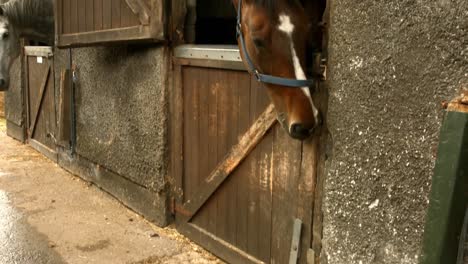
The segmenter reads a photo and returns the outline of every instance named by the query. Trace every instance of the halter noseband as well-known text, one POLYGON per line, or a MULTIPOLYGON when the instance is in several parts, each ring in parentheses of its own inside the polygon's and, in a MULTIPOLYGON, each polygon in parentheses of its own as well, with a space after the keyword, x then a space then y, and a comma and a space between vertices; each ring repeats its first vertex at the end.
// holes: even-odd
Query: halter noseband
POLYGON ((248 65, 250 72, 255 75, 257 81, 264 83, 298 88, 311 86, 315 83, 313 79, 300 80, 280 77, 269 75, 263 74, 259 72, 256 68, 247 51, 245 41, 242 32, 241 16, 242 0, 239 0, 238 3, 237 24, 236 29, 237 34, 237 38, 239 38, 243 54, 246 61, 248 65))

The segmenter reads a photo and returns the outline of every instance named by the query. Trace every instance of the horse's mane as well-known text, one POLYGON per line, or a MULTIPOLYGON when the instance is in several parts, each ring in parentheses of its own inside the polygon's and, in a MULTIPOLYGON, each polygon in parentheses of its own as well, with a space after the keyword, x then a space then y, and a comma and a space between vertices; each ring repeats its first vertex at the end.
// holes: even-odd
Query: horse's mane
POLYGON ((53 39, 54 31, 54 21, 53 4, 52 0, 11 0, 2 5, 3 15, 7 17, 12 24, 17 27, 21 27, 23 29, 34 30, 44 35, 48 36, 48 38, 53 39))

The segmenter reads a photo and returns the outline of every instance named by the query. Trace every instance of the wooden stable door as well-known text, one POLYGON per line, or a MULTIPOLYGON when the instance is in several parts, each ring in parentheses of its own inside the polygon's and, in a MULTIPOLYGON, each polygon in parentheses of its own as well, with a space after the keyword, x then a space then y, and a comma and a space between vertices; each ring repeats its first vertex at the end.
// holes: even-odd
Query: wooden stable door
POLYGON ((308 250, 311 246, 316 167, 315 147, 290 138, 276 121, 276 114, 264 88, 247 73, 240 62, 223 64, 217 61, 186 59, 176 59, 176 78, 174 94, 172 142, 173 156, 173 172, 176 177, 177 197, 174 210, 178 230, 210 251, 231 263, 288 263, 291 256, 294 224, 297 218, 301 223, 295 237, 300 241, 295 253, 299 255, 298 263, 305 263, 308 250))
POLYGON ((56 123, 55 93, 53 67, 52 48, 48 47, 25 47, 26 84, 27 116, 27 129, 28 143, 36 149, 51 159, 56 160, 57 158, 55 146, 56 123))

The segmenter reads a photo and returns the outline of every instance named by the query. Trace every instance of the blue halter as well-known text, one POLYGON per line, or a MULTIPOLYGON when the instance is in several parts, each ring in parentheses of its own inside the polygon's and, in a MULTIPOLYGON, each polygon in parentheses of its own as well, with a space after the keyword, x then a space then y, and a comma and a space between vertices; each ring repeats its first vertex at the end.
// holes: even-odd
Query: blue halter
POLYGON ((296 88, 308 87, 313 85, 315 81, 312 79, 300 80, 280 77, 269 75, 263 74, 259 72, 256 68, 247 51, 245 41, 242 33, 241 14, 242 0, 239 0, 238 3, 237 24, 236 29, 237 33, 237 37, 240 41, 241 46, 244 57, 247 63, 249 68, 249 72, 255 75, 257 81, 264 83, 291 87, 296 88))

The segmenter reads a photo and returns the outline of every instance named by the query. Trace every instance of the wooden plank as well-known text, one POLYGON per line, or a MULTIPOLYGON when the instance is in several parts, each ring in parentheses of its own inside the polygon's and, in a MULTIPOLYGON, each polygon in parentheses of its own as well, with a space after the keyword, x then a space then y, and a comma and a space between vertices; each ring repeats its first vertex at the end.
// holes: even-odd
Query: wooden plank
MULTIPOLYGON (((79 0, 69 0, 71 1, 70 14, 70 33, 75 33, 79 32, 78 12, 78 6, 79 0)), ((66 17, 63 18, 66 19, 66 17)))
MULTIPOLYGON (((236 244, 242 251, 247 251, 248 245, 248 223, 247 221, 249 208, 248 195, 249 186, 248 181, 249 165, 251 161, 251 157, 247 157, 239 167, 237 171, 235 179, 237 180, 237 193, 236 224, 237 222, 236 231, 236 244)), ((251 124, 250 119, 250 102, 251 76, 244 72, 244 77, 238 88, 239 96, 239 103, 238 101, 239 109, 238 130, 237 137, 239 138, 247 132, 251 124)))
MULTIPOLYGON (((253 255, 259 255, 259 229, 258 231, 259 223, 259 175, 258 171, 259 157, 259 151, 254 151, 249 154, 250 161, 248 170, 247 183, 248 206, 249 210, 247 212, 247 248, 246 252, 253 255)), ((250 102, 250 123, 253 124, 260 114, 258 103, 258 92, 257 85, 251 77, 250 102)))
POLYGON ((184 43, 184 29, 187 9, 186 8, 186 1, 172 1, 171 6, 171 13, 169 17, 170 21, 169 20, 170 26, 169 25, 170 31, 168 32, 169 38, 174 45, 175 46, 179 45, 184 43))
POLYGON ((61 73, 60 80, 60 88, 59 94, 60 92, 59 103, 59 130, 58 143, 62 146, 67 148, 70 147, 71 133, 71 84, 71 73, 70 69, 63 69, 61 73))
POLYGON ((224 69, 239 70, 246 71, 245 65, 240 61, 228 61, 204 59, 192 59, 178 58, 174 58, 174 63, 178 65, 190 66, 203 67, 220 69, 224 69))
POLYGON ((57 3, 61 3, 61 9, 57 4, 57 9, 58 9, 56 13, 57 15, 55 23, 57 24, 56 29, 58 33, 58 34, 67 33, 71 33, 71 0, 64 0, 60 1, 57 1, 57 3), (61 26, 61 31, 60 29, 61 26))
MULTIPOLYGON (((208 138, 210 139, 208 142, 208 172, 203 176, 206 177, 204 181, 209 178, 210 173, 215 167, 217 163, 217 145, 218 141, 217 134, 217 126, 218 128, 217 120, 218 110, 217 105, 218 94, 215 86, 213 85, 214 79, 211 74, 206 78, 207 82, 206 90, 207 88, 209 93, 208 98, 209 98, 208 105, 208 138)), ((210 197, 206 202, 204 210, 206 210, 208 215, 207 229, 206 230, 215 234, 216 233, 217 213, 217 201, 214 197, 210 197)), ((212 190, 214 191, 217 187, 212 190)), ((199 194, 203 192, 199 192, 199 194)))
POLYGON ((16 124, 8 120, 6 121, 7 125, 7 130, 6 132, 8 136, 13 138, 23 143, 27 142, 26 141, 26 126, 19 126, 16 124))
MULTIPOLYGON (((315 171, 313 178, 315 186, 313 188, 314 192, 313 202, 311 240, 311 248, 315 256, 315 262, 319 264, 322 248, 323 212, 322 214, 323 194, 326 173, 325 169, 325 165, 327 157, 327 147, 330 143, 328 142, 330 138, 328 133, 326 116, 328 105, 328 92, 329 90, 326 82, 320 82, 315 86, 314 100, 323 118, 323 124, 314 131, 313 137, 304 143, 303 156, 303 162, 302 170, 305 172, 311 172, 315 171), (311 163, 303 163, 307 160, 311 160, 311 163), (312 162, 317 162, 313 166, 312 162)), ((309 235, 308 230, 306 234, 309 235)), ((308 193, 305 197, 307 198, 308 193)))
POLYGON ((151 12, 150 9, 144 1, 140 0, 125 0, 128 5, 132 11, 132 12, 138 16, 139 20, 142 25, 148 25, 150 21, 150 16, 151 12))
MULTIPOLYGON (((171 171, 175 181, 175 186, 174 195, 178 204, 182 204, 184 198, 183 195, 183 148, 184 144, 183 139, 183 122, 184 124, 183 116, 185 111, 183 108, 183 90, 182 71, 182 67, 176 65, 173 72, 174 80, 174 89, 170 89, 171 101, 170 100, 171 108, 171 117, 169 120, 172 131, 170 141, 171 139, 171 149, 172 153, 171 164, 171 171)), ((178 218, 176 214, 176 223, 178 223, 178 218)))
POLYGON ((40 85, 40 90, 38 100, 37 98, 38 102, 36 105, 36 113, 33 119, 32 120, 32 124, 30 127, 30 132, 31 138, 34 134, 38 119, 42 104, 44 100, 45 91, 47 86, 51 69, 48 65, 46 72, 40 85))
POLYGON ((99 31, 103 29, 103 14, 104 16, 103 9, 103 5, 104 1, 102 0, 94 0, 94 11, 93 13, 94 17, 93 22, 94 20, 94 29, 95 31, 99 31))
MULTIPOLYGON (((217 164, 221 162, 228 151, 227 140, 228 120, 229 104, 229 100, 227 97, 227 92, 231 87, 225 80, 231 80, 230 76, 227 76, 226 71, 217 71, 212 73, 212 77, 216 80, 212 83, 217 92, 217 164)), ((226 225, 227 221, 228 199, 227 193, 228 189, 226 185, 228 180, 226 179, 219 187, 216 191, 217 207, 217 219, 216 234, 219 238, 226 239, 227 235, 227 229, 226 225)))
POLYGON ((121 5, 121 27, 128 27, 138 25, 138 23, 135 24, 134 22, 132 25, 132 19, 134 16, 133 12, 132 11, 129 7, 126 1, 120 1, 121 5))
POLYGON ((78 32, 86 32, 86 1, 80 0, 78 3, 78 32))
POLYGON ((103 14, 103 29, 111 29, 112 27, 112 8, 111 10, 113 0, 102 0, 103 2, 103 8, 102 6, 103 14))
MULTIPOLYGON (((151 29, 151 34, 156 37, 162 39, 167 39, 166 28, 168 28, 166 25, 166 21, 168 21, 166 10, 170 10, 170 5, 167 3, 170 1, 159 1, 158 4, 152 3, 150 11, 151 11, 150 20, 148 25, 151 29)), ((145 25, 144 22, 143 25, 145 25)))
POLYGON ((191 240, 200 245, 210 252, 211 252, 230 263, 255 264, 260 264, 265 263, 235 247, 218 238, 212 234, 205 231, 197 226, 193 225, 189 223, 178 227, 178 231, 185 236, 190 238, 191 240))
MULTIPOLYGON (((210 78, 205 78, 208 77, 204 75, 205 79, 204 85, 199 87, 200 99, 199 101, 200 105, 199 112, 200 110, 199 129, 200 151, 199 160, 200 164, 199 168, 200 170, 199 187, 204 180, 209 174, 212 169, 210 166, 210 156, 207 154, 211 152, 209 146, 213 138, 209 137, 210 131, 214 128, 209 126, 210 122, 210 111, 209 113, 210 95, 209 82, 210 78)), ((193 219, 193 223, 207 230, 208 230, 209 214, 210 208, 206 207, 197 214, 196 219, 193 219)), ((212 130, 210 134, 215 134, 212 130)), ((203 70, 203 68, 198 68, 199 70, 203 70)))
MULTIPOLYGON (((31 111, 32 106, 31 105, 31 99, 30 101, 31 95, 31 91, 29 87, 30 81, 29 57, 23 55, 22 58, 22 62, 24 66, 25 64, 24 70, 24 74, 25 94, 26 94, 25 98, 26 118, 26 125, 24 125, 24 129, 25 141, 29 135, 29 130, 32 116, 31 111)), ((24 46, 23 43, 22 46, 24 46)))
POLYGON ((275 263, 287 263, 289 258, 290 239, 292 236, 292 227, 296 212, 296 208, 298 201, 302 197, 298 197, 297 190, 300 181, 301 161, 301 142, 290 138, 288 134, 279 125, 275 127, 274 154, 273 160, 274 166, 273 191, 272 230, 271 261, 275 263))
POLYGON ((48 146, 44 145, 43 143, 38 141, 34 139, 30 139, 28 143, 29 145, 38 151, 51 160, 56 163, 58 162, 58 155, 56 151, 48 146))
MULTIPOLYGON (((238 143, 238 122, 240 109, 239 108, 239 88, 242 84, 242 80, 246 78, 246 74, 242 72, 228 71, 227 77, 231 80, 228 85, 226 98, 228 99, 228 113, 227 124, 228 124, 226 137, 227 139, 227 147, 230 148, 238 143)), ((225 184, 228 188, 226 195, 227 202, 226 207, 226 220, 224 233, 226 233, 225 240, 231 244, 236 245, 236 236, 237 232, 236 228, 237 202, 237 195, 238 181, 232 175, 225 184)))
POLYGON ((199 134, 198 136, 199 128, 199 91, 201 87, 198 82, 201 73, 194 68, 186 68, 183 73, 184 105, 184 118, 185 122, 184 127, 184 185, 183 189, 187 200, 189 200, 197 194, 199 183, 199 134))
POLYGON ((226 157, 216 168, 205 181, 205 189, 201 191, 198 195, 186 203, 183 207, 185 211, 195 214, 225 179, 251 151, 263 137, 267 131, 276 121, 276 117, 273 105, 270 105, 252 126, 247 133, 243 136, 238 144, 232 148, 226 157))
MULTIPOLYGON (((315 153, 320 156, 316 169, 315 182, 314 193, 313 210, 311 247, 315 254, 315 261, 319 264, 322 245, 323 215, 322 210, 323 197, 323 193, 325 181, 325 167, 326 151, 325 149, 328 136, 326 129, 321 129, 320 133, 319 131, 320 138, 314 138, 312 145, 317 145, 319 146, 315 153)), ((304 160, 309 159, 308 155, 313 152, 309 151, 307 145, 306 145, 304 149, 304 160)))
POLYGON ((44 135, 44 141, 42 141, 46 146, 55 151, 56 147, 55 141, 57 125, 56 112, 55 96, 54 81, 54 71, 53 58, 45 58, 46 62, 49 66, 52 72, 49 75, 49 79, 47 83, 46 96, 47 101, 44 102, 45 108, 44 106, 45 113, 44 118, 45 116, 45 127, 46 129, 44 135))
MULTIPOLYGON (((258 246, 258 252, 256 256, 263 261, 268 262, 271 257, 271 240, 272 222, 271 217, 272 213, 272 202, 273 188, 272 183, 274 175, 273 172, 273 152, 274 134, 270 130, 258 145, 256 172, 258 181, 255 185, 257 186, 258 204, 258 210, 257 214, 258 220, 257 236, 258 246)), ((256 99, 255 114, 258 115, 271 103, 264 87, 255 80, 255 78, 252 78, 252 85, 257 94, 256 99)))
POLYGON ((120 28, 121 26, 121 5, 120 1, 122 0, 112 0, 111 5, 111 14, 112 12, 111 19, 111 27, 114 28, 120 28))
POLYGON ((63 8, 56 5, 57 22, 56 26, 57 32, 57 46, 62 47, 77 47, 110 42, 135 41, 138 42, 145 40, 153 42, 165 40, 166 36, 165 31, 166 27, 164 23, 164 12, 171 9, 165 9, 166 5, 165 1, 159 1, 151 2, 151 8, 147 1, 137 0, 61 0, 58 4, 64 4, 63 8), (127 2, 132 2, 134 10, 131 9, 127 2), (138 16, 142 19, 143 23, 138 20, 138 16), (82 35, 78 33, 89 33, 82 35), (136 10, 137 14, 132 12, 136 10))
MULTIPOLYGON (((86 26, 85 27, 85 31, 89 32, 94 30, 94 0, 86 0, 85 5, 85 9, 86 23, 85 21, 86 26)), ((99 0, 95 0, 95 1, 100 2, 99 0)))
MULTIPOLYGON (((300 241, 300 248, 299 263, 307 263, 307 253, 310 248, 313 248, 311 244, 313 237, 313 231, 312 229, 313 225, 314 207, 317 206, 317 214, 321 215, 321 206, 314 203, 315 196, 321 194, 320 190, 316 191, 316 184, 318 173, 319 147, 320 137, 321 133, 315 133, 313 137, 303 142, 302 151, 301 173, 296 191, 298 198, 296 208, 295 216, 300 219, 303 223, 301 240, 300 241)), ((317 222, 322 219, 317 217, 317 222)), ((316 226, 322 226, 317 223, 316 222, 316 226)), ((315 239, 319 243, 322 241, 315 239)), ((320 204, 322 201, 320 198, 320 204)))
POLYGON ((53 51, 52 47, 40 46, 25 46, 24 48, 24 52, 26 56, 39 56, 49 58, 53 56, 53 51))
POLYGON ((71 47, 79 47, 83 46, 96 45, 102 43, 111 43, 124 42, 128 43, 135 42, 147 42, 145 41, 153 42, 157 40, 151 34, 150 29, 146 27, 140 26, 136 27, 113 29, 105 30, 97 32, 89 32, 73 34, 61 35, 59 41, 58 45, 60 48, 71 47))

